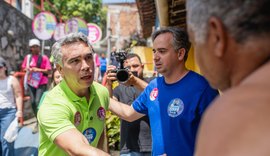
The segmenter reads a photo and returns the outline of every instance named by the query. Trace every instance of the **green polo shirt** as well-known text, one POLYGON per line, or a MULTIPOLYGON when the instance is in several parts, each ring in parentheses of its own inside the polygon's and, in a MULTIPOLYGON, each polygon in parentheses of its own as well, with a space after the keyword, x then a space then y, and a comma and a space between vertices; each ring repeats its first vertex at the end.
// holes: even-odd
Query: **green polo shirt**
POLYGON ((60 134, 70 129, 75 128, 83 134, 87 139, 89 143, 92 146, 96 147, 103 130, 105 122, 105 115, 108 108, 109 100, 109 94, 107 89, 103 86, 95 82, 91 85, 90 90, 90 99, 88 104, 85 97, 79 97, 69 88, 64 80, 61 83, 48 92, 40 108, 38 113, 39 129, 39 156, 58 156, 67 155, 63 150, 53 143, 54 139, 60 134))

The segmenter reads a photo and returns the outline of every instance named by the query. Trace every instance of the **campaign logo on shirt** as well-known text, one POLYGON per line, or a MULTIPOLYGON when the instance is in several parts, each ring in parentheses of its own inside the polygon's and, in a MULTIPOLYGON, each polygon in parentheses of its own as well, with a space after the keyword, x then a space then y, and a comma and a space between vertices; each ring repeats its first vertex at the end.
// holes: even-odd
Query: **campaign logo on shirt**
POLYGON ((81 123, 81 115, 79 111, 77 111, 74 116, 74 125, 77 126, 81 123))
POLYGON ((106 116, 106 112, 104 108, 103 107, 99 107, 99 109, 97 111, 97 115, 100 120, 104 120, 106 116))
POLYGON ((157 98, 158 94, 158 90, 159 89, 155 88, 151 91, 150 96, 150 100, 153 101, 157 98))
POLYGON ((178 116, 183 112, 184 108, 184 104, 182 100, 178 98, 171 100, 171 102, 169 103, 167 111, 169 116, 172 117, 176 117, 178 116))
POLYGON ((84 130, 83 134, 91 145, 92 141, 93 142, 96 137, 96 130, 94 128, 90 127, 91 128, 86 128, 88 129, 84 130))

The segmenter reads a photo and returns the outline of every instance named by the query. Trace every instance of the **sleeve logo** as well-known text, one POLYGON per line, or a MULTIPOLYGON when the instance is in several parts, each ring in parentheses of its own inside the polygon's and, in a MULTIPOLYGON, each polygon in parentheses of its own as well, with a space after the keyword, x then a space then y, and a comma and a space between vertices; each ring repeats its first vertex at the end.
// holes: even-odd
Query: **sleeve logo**
POLYGON ((159 89, 155 88, 151 91, 150 96, 150 100, 153 101, 157 98, 158 94, 158 90, 159 89))

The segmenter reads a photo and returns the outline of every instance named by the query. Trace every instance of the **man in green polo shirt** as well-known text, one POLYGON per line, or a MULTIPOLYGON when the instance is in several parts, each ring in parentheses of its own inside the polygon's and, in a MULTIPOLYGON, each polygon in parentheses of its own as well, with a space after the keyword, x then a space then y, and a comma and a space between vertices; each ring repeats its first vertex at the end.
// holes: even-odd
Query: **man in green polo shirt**
POLYGON ((94 77, 94 69, 93 50, 86 36, 81 33, 73 33, 68 35, 63 39, 57 42, 53 45, 52 54, 55 60, 56 66, 64 80, 61 83, 48 92, 38 113, 38 117, 40 132, 39 156, 46 156, 79 155, 97 155, 102 156, 108 154, 99 149, 97 149, 102 147, 101 137, 103 136, 103 130, 105 122, 105 111, 107 110, 109 101, 109 95, 107 89, 101 85, 93 81, 94 77))

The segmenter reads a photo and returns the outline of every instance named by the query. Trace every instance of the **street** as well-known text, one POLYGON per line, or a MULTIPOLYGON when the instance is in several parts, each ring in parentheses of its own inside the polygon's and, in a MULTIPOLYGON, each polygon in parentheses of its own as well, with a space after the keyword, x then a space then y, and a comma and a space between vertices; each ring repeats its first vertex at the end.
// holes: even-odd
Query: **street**
POLYGON ((38 133, 32 134, 32 129, 36 122, 36 119, 34 118, 32 118, 24 122, 24 126, 23 127, 19 129, 19 133, 17 138, 15 142, 15 156, 37 156, 38 154, 38 133))

